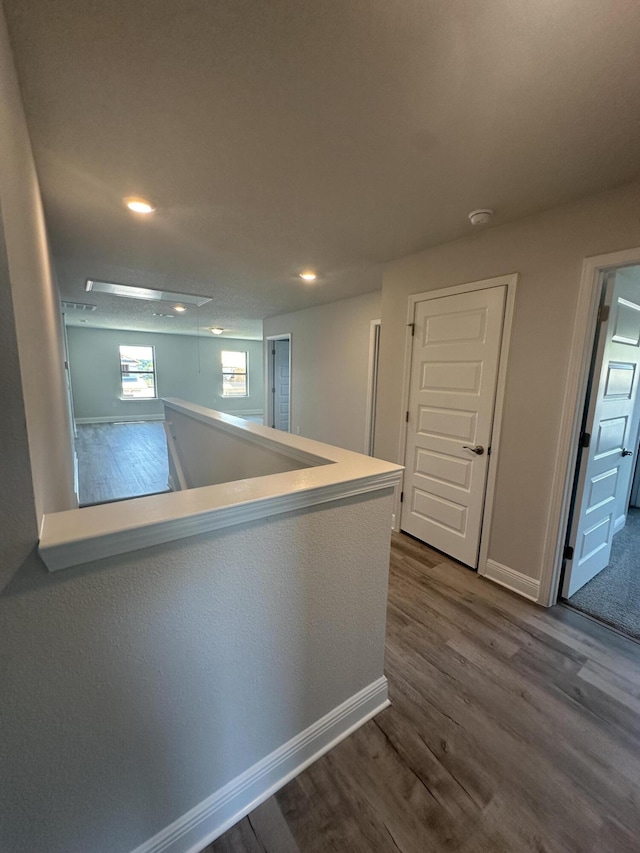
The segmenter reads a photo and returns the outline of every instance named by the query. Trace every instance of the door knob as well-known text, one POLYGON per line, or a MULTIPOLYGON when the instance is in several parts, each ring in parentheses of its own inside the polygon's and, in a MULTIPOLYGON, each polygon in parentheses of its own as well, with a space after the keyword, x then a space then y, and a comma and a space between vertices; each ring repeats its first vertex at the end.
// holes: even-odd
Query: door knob
MULTIPOLYGON (((477 445, 474 447, 464 445, 463 448, 469 450, 478 455, 482 455, 484 452, 484 447, 481 445, 477 445)), ((624 456, 624 451, 623 454, 624 456)))
POLYGON ((628 456, 633 456, 633 451, 623 448, 621 454, 623 457, 628 456))

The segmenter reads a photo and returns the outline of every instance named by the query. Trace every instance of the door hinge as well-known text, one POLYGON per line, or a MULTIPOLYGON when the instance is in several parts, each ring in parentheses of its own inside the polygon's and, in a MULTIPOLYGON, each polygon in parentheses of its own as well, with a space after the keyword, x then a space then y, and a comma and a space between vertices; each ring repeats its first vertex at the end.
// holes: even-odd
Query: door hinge
POLYGON ((601 305, 598 315, 598 322, 607 322, 609 318, 610 310, 610 305, 601 305))
POLYGON ((415 333, 415 323, 410 323, 406 325, 411 329, 411 336, 413 337, 415 333))
POLYGON ((590 446, 591 434, 585 432, 580 435, 580 446, 583 448, 587 448, 590 446))
POLYGON ((403 503, 403 499, 404 493, 405 492, 401 491, 400 496, 400 502, 403 503))
POLYGON ((409 411, 407 411, 406 414, 405 420, 407 424, 409 421, 409 411))
POLYGON ((275 348, 271 350, 271 354, 274 355, 276 354, 276 352, 275 348))
POLYGON ((567 560, 573 560, 574 554, 574 547, 568 545, 564 547, 563 558, 567 560))

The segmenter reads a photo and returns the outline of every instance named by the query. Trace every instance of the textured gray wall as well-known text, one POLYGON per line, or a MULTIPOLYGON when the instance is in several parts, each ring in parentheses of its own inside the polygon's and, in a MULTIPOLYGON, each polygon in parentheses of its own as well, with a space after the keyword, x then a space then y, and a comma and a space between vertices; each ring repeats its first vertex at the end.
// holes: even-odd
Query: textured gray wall
MULTIPOLYGON (((0 420, 0 481, 2 485, 0 493, 0 588, 32 553, 38 536, 28 443, 15 329, 13 322, 13 309, 6 256, 3 227, 0 219, 0 340, 2 344, 2 368, 0 372, 0 405, 2 409, 0 420)), ((0 696, 4 689, 0 680, 0 696)))
POLYGON ((228 483, 238 480, 303 469, 311 466, 272 449, 226 432, 168 407, 165 419, 170 422, 179 459, 187 482, 190 488, 216 484, 228 483))
POLYGON ((0 6, 0 200, 4 225, 6 253, 12 294, 12 304, 22 381, 22 396, 28 433, 34 496, 38 514, 69 509, 77 505, 73 489, 73 444, 65 374, 59 298, 51 270, 46 230, 35 166, 3 14, 0 6))
POLYGON ((291 380, 291 430, 295 433, 298 428, 303 436, 361 453, 365 452, 365 430, 367 411, 369 345, 371 320, 380 318, 381 293, 377 292, 263 320, 264 336, 292 333, 291 380))
POLYGON ((73 327, 68 327, 68 334, 71 374, 75 414, 76 418, 102 418, 141 417, 164 412, 160 400, 141 401, 121 400, 119 352, 118 348, 120 344, 155 346, 157 377, 157 389, 159 396, 179 398, 218 410, 232 413, 263 408, 263 349, 261 341, 165 334, 73 327), (220 352, 225 349, 247 351, 249 366, 249 398, 222 398, 222 383, 220 352))
POLYGON ((259 760, 382 675, 391 494, 375 493, 212 533, 50 574, 34 560, 13 567, 13 577, 0 595, 0 732, 0 849, 9 853, 128 853, 259 760))

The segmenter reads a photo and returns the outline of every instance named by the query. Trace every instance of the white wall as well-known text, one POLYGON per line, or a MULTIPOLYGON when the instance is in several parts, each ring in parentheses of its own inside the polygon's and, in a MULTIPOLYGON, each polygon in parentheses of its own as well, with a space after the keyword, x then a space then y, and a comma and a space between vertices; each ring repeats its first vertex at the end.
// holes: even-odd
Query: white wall
POLYGON ((583 258, 640 245, 640 184, 634 184, 506 225, 472 233, 467 239, 443 245, 389 264, 383 279, 381 360, 376 439, 376 456, 397 462, 400 435, 404 425, 401 399, 407 301, 411 294, 516 272, 520 275, 515 309, 500 454, 493 521, 490 536, 489 558, 537 580, 542 571, 542 551, 547 529, 547 516, 572 329, 583 258))
POLYGON ((189 488, 232 482, 238 480, 307 468, 308 464, 279 452, 260 443, 253 443, 170 408, 166 412, 166 419, 170 426, 178 457, 189 488))
POLYGON ((264 320, 264 337, 288 333, 292 333, 291 383, 291 430, 304 436, 358 452, 365 452, 365 437, 370 321, 380 317, 380 293, 372 293, 264 320))
POLYGON ((34 495, 38 515, 71 508, 76 504, 73 488, 73 446, 64 370, 64 361, 58 293, 52 274, 41 200, 33 158, 4 18, 0 7, 0 162, 0 199, 4 228, 24 402, 24 411, 28 432, 34 495))
POLYGON ((162 400, 121 400, 119 349, 120 344, 151 346, 155 348, 157 378, 157 390, 159 397, 177 397, 221 411, 240 414, 245 411, 263 411, 263 349, 261 341, 238 340, 234 339, 75 327, 67 328, 75 417, 79 419, 142 419, 151 415, 163 415, 162 400), (249 396, 244 398, 223 398, 222 393, 222 379, 220 355, 222 350, 248 351, 249 396))

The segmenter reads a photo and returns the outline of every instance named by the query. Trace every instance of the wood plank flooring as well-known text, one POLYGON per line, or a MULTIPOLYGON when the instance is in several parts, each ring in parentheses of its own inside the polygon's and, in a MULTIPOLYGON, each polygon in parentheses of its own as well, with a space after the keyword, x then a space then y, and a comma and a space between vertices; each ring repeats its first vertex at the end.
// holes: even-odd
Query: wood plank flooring
POLYGON ((83 424, 77 426, 76 450, 78 458, 79 502, 83 505, 118 500, 166 491, 168 487, 168 462, 166 441, 163 423, 158 421, 114 424, 83 424))
POLYGON ((331 751, 205 850, 209 853, 424 853, 431 850, 464 853, 623 853, 640 850, 640 645, 566 608, 541 609, 496 586, 405 535, 393 535, 388 614, 386 671, 392 705, 331 751))

